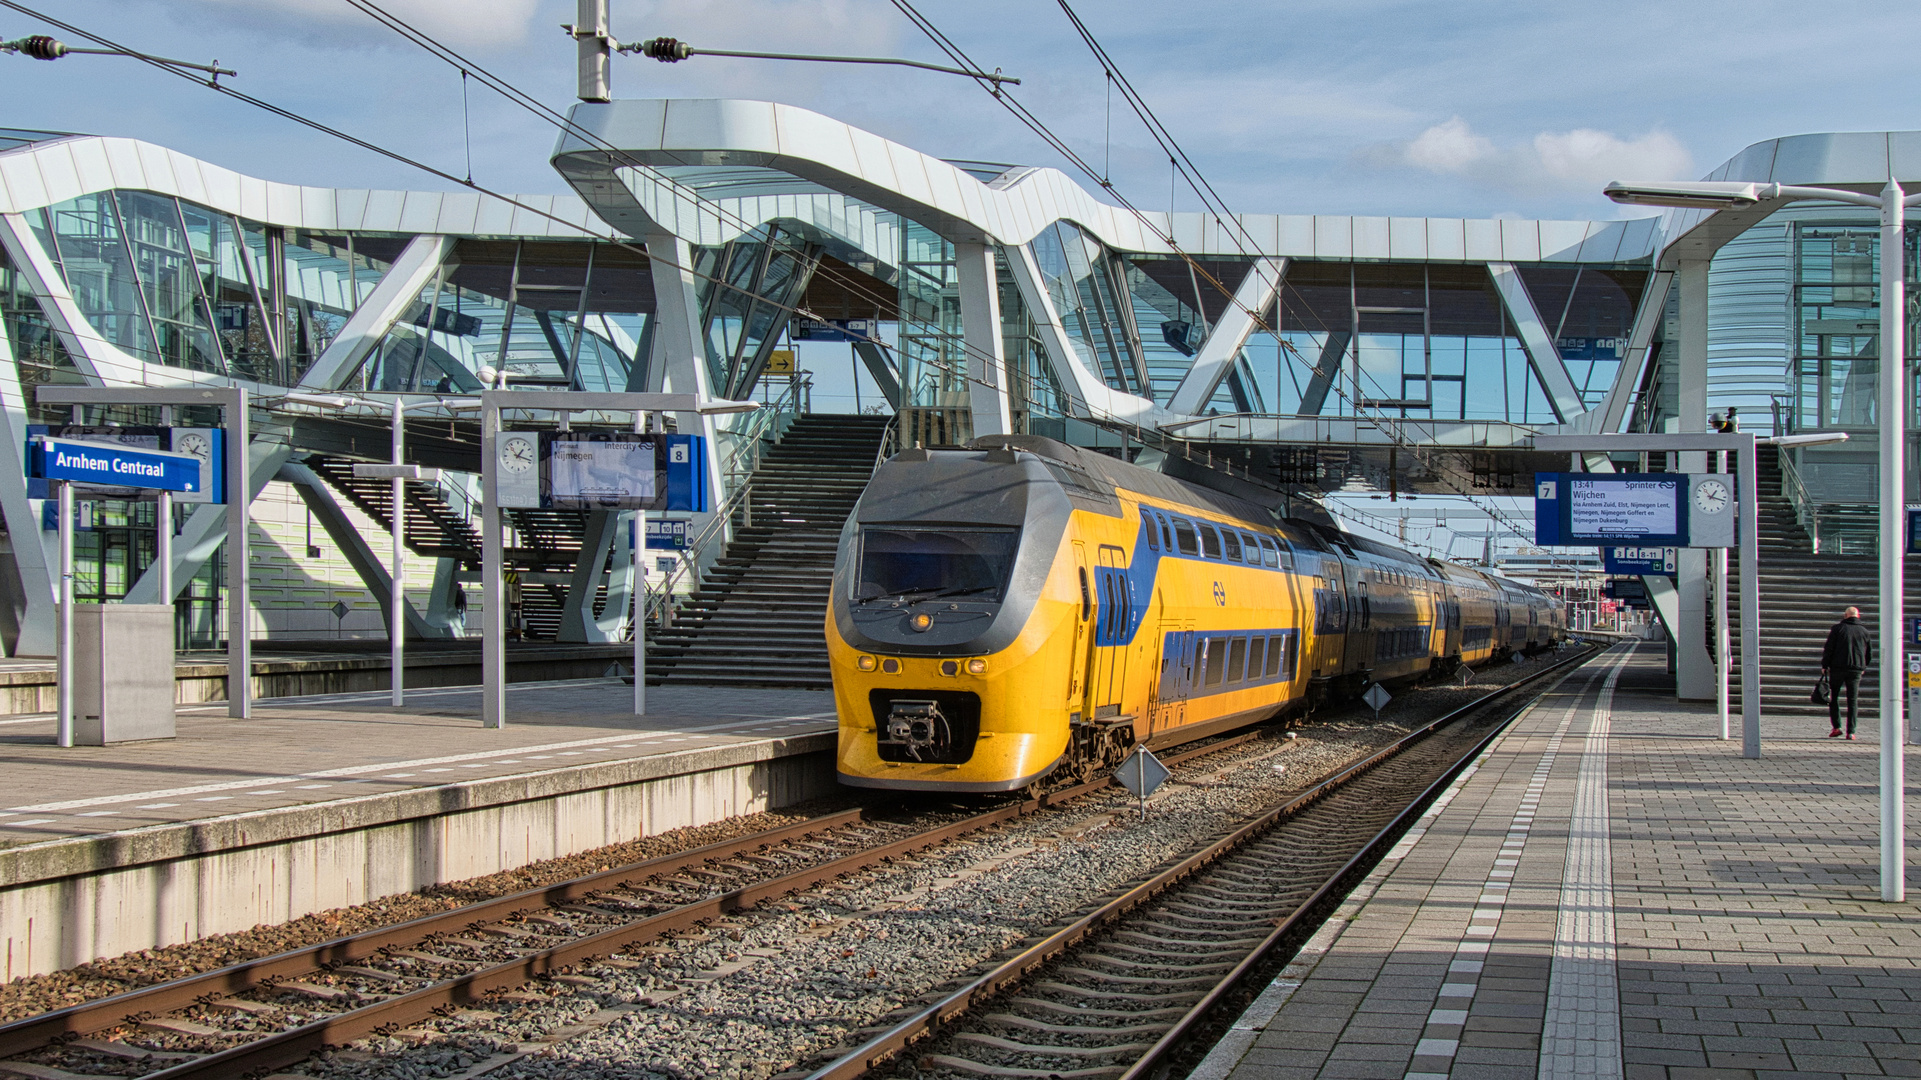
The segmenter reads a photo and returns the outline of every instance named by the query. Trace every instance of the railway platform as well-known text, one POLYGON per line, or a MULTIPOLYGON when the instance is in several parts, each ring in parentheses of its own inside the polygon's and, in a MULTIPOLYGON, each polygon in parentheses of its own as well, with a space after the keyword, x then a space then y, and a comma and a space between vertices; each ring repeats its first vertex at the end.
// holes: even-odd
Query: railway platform
POLYGON ((480 728, 478 686, 411 690, 406 709, 393 709, 386 691, 261 700, 248 720, 230 719, 224 703, 180 706, 176 740, 100 747, 57 748, 50 715, 0 718, 0 765, 7 779, 0 806, 0 981, 127 952, 270 923, 812 798, 833 791, 833 704, 827 692, 651 687, 648 716, 631 714, 631 686, 616 678, 508 685, 508 727, 480 728))
POLYGON ((1713 708, 1676 704, 1656 646, 1619 647, 1572 675, 1528 710, 1437 802, 1262 993, 1192 1076, 1209 1080, 1296 1080, 1300 1078, 1732 1078, 1921 1075, 1921 923, 1916 903, 1885 904, 1878 897, 1878 748, 1871 727, 1856 741, 1828 740, 1825 721, 1763 719, 1763 758, 1744 760, 1738 739, 1720 742, 1713 708))

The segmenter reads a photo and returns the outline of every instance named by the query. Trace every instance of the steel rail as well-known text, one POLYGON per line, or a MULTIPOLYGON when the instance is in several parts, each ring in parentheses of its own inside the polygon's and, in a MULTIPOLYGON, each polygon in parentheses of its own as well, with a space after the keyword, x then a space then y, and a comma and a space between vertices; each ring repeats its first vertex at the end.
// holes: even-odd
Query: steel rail
MULTIPOLYGON (((426 1018, 448 1007, 473 1003, 489 991, 515 986, 616 949, 703 924, 768 900, 928 848, 992 825, 1036 813, 1114 784, 1107 776, 1018 801, 900 840, 877 846, 506 961, 146 1075, 143 1080, 236 1073, 288 1064, 319 1048, 426 1018)), ((26 1053, 69 1036, 84 1035, 340 965, 372 958, 388 950, 511 916, 523 910, 554 907, 635 882, 869 820, 872 810, 855 808, 481 902, 0 1025, 0 1058, 26 1053)), ((1167 764, 1178 764, 1249 742, 1260 735, 1251 731, 1166 757, 1167 764)))
MULTIPOLYGON (((855 1080, 894 1059, 899 1053, 967 1014, 1099 930, 1373 768, 1430 737, 1433 732, 1567 668, 1577 667, 1606 651, 1597 649, 1558 663, 1483 696, 1420 727, 1359 762, 1354 763, 1287 802, 1257 816, 1211 844, 1022 951, 835 1060, 807 1074, 806 1080, 855 1080)), ((1342 885, 1386 839, 1392 837, 1513 722, 1511 716, 1464 754, 1323 884, 1149 1050, 1147 1056, 1124 1074, 1123 1080, 1135 1080, 1159 1062, 1238 982, 1330 898, 1340 895, 1342 885)))

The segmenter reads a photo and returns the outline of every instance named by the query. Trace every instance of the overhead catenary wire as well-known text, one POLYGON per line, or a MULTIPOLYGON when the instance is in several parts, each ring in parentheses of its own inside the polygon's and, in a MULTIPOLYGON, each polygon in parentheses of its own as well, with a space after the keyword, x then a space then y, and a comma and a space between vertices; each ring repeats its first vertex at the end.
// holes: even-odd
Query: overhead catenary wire
MULTIPOLYGON (((1124 73, 1064 0, 1059 0, 1083 39, 1123 90, 1123 95, 1169 155, 1174 172, 1183 178, 1218 224, 1233 221, 1241 234, 1227 233, 1244 253, 1241 239, 1253 240, 1238 217, 1228 210, 1211 184, 1189 173, 1198 171, 1164 126, 1132 89, 1124 73)), ((1249 316, 1255 326, 1274 337, 1294 360, 1319 375, 1319 367, 1307 361, 1266 318, 1265 310, 1256 310, 1240 303, 1234 292, 1183 249, 1172 236, 1172 209, 1165 232, 1112 185, 1102 185, 1144 226, 1225 297, 1249 316)), ((1089 164, 1009 92, 994 93, 995 100, 1092 180, 1103 182, 1089 164)), ((1416 441, 1407 437, 1400 418, 1370 410, 1364 402, 1347 393, 1336 379, 1329 389, 1348 404, 1356 417, 1366 417, 1416 456, 1427 461, 1428 455, 1416 441)), ((891 0, 931 41, 959 63, 980 66, 907 0, 891 0)), ((1489 509, 1490 516, 1520 539, 1531 540, 1524 530, 1497 509, 1489 509)), ((1448 487, 1473 503, 1477 496, 1449 482, 1448 487)))

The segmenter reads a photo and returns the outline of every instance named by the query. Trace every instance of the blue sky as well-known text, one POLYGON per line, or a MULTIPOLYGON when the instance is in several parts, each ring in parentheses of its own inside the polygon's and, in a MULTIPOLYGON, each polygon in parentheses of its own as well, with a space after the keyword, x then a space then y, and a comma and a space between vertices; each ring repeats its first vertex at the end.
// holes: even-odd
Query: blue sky
MULTIPOLYGON (((1618 216, 1596 191, 1608 178, 1696 177, 1751 142, 1785 133, 1919 127, 1921 14, 1896 4, 1691 0, 1687 3, 1398 2, 1394 0, 1304 0, 1286 5, 1206 0, 1079 0, 1078 10, 1235 210, 1583 218, 1618 216)), ((459 75, 338 0, 42 0, 60 17, 156 54, 220 61, 241 71, 235 86, 343 129, 464 173, 465 140, 459 75)), ((5 124, 143 137, 254 175, 327 186, 437 187, 436 180, 127 60, 80 56, 47 63, 0 56, 5 124)), ((815 108, 931 153, 1053 165, 1060 160, 969 82, 920 71, 701 58, 671 66, 629 57, 616 61, 616 96, 759 96, 815 108)), ((1111 155, 1114 182, 1141 207, 1168 205, 1170 171, 1135 120, 1117 104, 1108 143, 1104 77, 1053 0, 922 0, 921 10, 981 62, 1024 78, 1020 98, 1093 161, 1111 155)), ((613 0, 614 33, 628 41, 664 34, 709 47, 941 58, 887 0, 613 0)), ((572 102, 572 46, 558 27, 574 15, 567 0, 389 0, 387 6, 554 106, 572 102)), ((475 179, 512 192, 561 191, 545 160, 554 131, 484 91, 473 91, 471 128, 475 179)), ((0 12, 0 36, 45 31, 25 16, 0 12)))

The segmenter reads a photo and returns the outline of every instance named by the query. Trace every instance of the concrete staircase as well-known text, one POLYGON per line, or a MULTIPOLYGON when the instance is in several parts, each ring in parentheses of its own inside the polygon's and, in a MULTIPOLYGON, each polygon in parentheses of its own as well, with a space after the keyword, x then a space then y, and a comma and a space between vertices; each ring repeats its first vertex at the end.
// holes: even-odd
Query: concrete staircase
POLYGON ((839 532, 869 479, 890 418, 831 414, 806 414, 797 419, 752 475, 751 525, 744 510, 735 514, 733 537, 722 557, 705 574, 697 591, 678 606, 674 626, 652 632, 648 652, 648 684, 760 687, 825 688, 831 684, 823 629, 839 532))
MULTIPOLYGON (((1827 708, 1810 703, 1809 694, 1819 674, 1821 653, 1827 632, 1848 605, 1860 607, 1863 622, 1877 637, 1877 664, 1882 643, 1878 639, 1877 560, 1870 555, 1812 554, 1810 536, 1797 524, 1792 506, 1782 492, 1776 447, 1759 446, 1759 557, 1761 696, 1764 715, 1807 717, 1811 728, 1825 731, 1827 708)), ((1737 709, 1740 698, 1740 637, 1738 552, 1730 551, 1729 601, 1733 662, 1731 693, 1737 709)), ((1871 670, 1862 681, 1863 719, 1876 714, 1872 704, 1878 693, 1877 673, 1871 670)), ((1904 602, 1907 612, 1921 615, 1921 585, 1909 575, 1904 602)))

